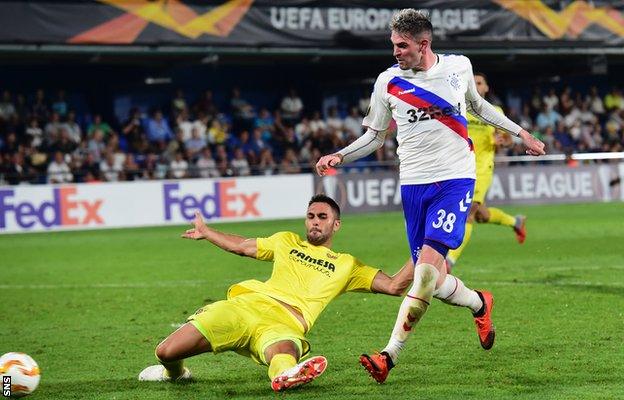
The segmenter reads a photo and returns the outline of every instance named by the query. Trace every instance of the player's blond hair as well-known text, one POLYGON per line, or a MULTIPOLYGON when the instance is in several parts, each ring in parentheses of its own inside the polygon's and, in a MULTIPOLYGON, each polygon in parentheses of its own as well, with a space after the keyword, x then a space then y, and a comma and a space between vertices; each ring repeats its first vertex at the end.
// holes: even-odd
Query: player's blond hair
POLYGON ((389 26, 391 30, 402 35, 408 35, 415 38, 424 33, 426 33, 432 37, 433 27, 427 15, 412 8, 406 8, 408 9, 403 9, 394 14, 389 26))

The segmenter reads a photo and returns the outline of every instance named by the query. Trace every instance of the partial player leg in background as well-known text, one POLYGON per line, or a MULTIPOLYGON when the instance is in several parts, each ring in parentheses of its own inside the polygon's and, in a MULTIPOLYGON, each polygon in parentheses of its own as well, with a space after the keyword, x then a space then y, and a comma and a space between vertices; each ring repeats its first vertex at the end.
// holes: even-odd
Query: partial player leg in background
POLYGON ((477 222, 482 223, 491 223, 511 227, 515 232, 517 241, 521 244, 523 244, 526 238, 526 217, 522 215, 511 216, 500 209, 492 207, 485 208, 485 212, 481 212, 481 210, 477 213, 476 218, 477 222))

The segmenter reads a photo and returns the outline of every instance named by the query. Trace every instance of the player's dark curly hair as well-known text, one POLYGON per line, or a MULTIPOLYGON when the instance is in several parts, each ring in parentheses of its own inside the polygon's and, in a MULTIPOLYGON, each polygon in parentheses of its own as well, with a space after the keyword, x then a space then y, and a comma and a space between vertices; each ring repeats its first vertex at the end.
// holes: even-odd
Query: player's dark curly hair
POLYGON ((339 206, 333 199, 328 196, 324 194, 317 194, 313 196, 309 202, 308 206, 312 205, 314 203, 325 203, 329 205, 332 209, 336 215, 336 219, 340 219, 341 212, 339 206))
POLYGON ((431 36, 433 31, 433 27, 428 17, 423 13, 411 8, 403 9, 394 14, 389 26, 391 30, 402 35, 408 35, 415 38, 424 32, 426 32, 431 36))

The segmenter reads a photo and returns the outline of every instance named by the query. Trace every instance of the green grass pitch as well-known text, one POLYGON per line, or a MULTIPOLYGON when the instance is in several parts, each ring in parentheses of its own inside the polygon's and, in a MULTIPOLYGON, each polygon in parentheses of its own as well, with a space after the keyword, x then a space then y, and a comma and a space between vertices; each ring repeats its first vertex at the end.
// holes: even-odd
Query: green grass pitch
MULTIPOLYGON (((52 233, 0 236, 0 354, 11 351, 27 352, 39 362, 42 372, 41 384, 32 399, 214 399, 233 398, 404 399, 624 399, 624 203, 507 208, 512 213, 521 211, 528 215, 528 240, 519 246, 509 228, 489 225, 477 225, 471 242, 455 271, 469 287, 492 289, 495 297, 494 321, 497 328, 497 342, 489 353, 480 349, 470 313, 435 301, 414 332, 399 364, 384 385, 375 384, 357 364, 359 353, 382 348, 388 339, 401 298, 359 293, 341 296, 325 310, 308 336, 312 344, 312 354, 323 354, 330 360, 327 372, 317 380, 298 390, 278 395, 272 393, 265 368, 233 353, 200 355, 187 361, 197 380, 189 384, 138 383, 137 374, 146 366, 154 363, 154 347, 191 313, 204 304, 223 298, 229 285, 248 278, 268 279, 272 264, 230 255, 205 242, 186 241, 178 237, 184 227, 52 233)), ((408 255, 400 213, 345 217, 333 247, 393 274, 408 255)), ((284 229, 304 234, 303 218, 296 220, 215 225, 217 229, 250 237, 265 236, 284 229)))

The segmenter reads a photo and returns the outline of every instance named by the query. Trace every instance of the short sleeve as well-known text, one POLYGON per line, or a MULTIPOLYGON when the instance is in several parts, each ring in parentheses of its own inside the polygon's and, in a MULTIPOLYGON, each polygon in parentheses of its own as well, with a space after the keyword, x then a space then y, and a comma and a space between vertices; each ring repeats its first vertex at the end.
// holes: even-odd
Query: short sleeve
POLYGON ((371 96, 370 104, 366 114, 362 122, 363 127, 364 126, 380 132, 385 131, 388 127, 392 117, 392 112, 389 106, 388 100, 386 99, 387 87, 387 81, 380 75, 375 83, 373 92, 371 96))
POLYGON ((257 249, 257 253, 256 258, 259 260, 272 261, 274 257, 274 252, 276 248, 279 244, 284 242, 285 236, 287 236, 289 232, 278 232, 269 237, 256 239, 257 249))
POLYGON ((350 292, 372 292, 372 284, 375 277, 380 270, 366 265, 362 263, 358 260, 354 258, 354 262, 351 274, 348 282, 345 291, 350 292))

